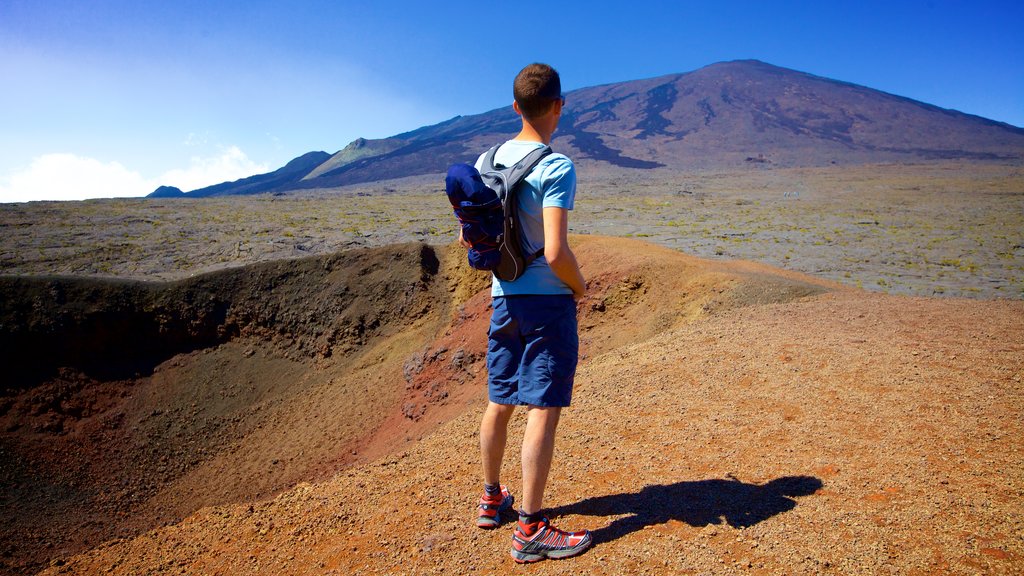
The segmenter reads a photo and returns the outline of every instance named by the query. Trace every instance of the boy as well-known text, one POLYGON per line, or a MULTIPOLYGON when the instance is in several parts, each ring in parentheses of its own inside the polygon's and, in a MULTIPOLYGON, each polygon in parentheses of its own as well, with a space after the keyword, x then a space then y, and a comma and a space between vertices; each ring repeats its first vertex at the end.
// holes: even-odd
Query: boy
MULTIPOLYGON (((528 414, 522 449, 523 496, 510 553, 518 563, 573 556, 587 549, 592 541, 589 531, 566 532, 553 527, 541 513, 542 500, 553 453, 555 433, 561 409, 570 403, 578 352, 578 340, 575 301, 583 297, 586 289, 584 279, 567 241, 568 213, 573 207, 576 184, 575 167, 566 156, 552 153, 544 158, 517 188, 520 223, 526 246, 523 253, 529 254, 543 248, 544 254, 531 263, 520 278, 510 282, 492 279, 493 309, 489 333, 487 358, 489 401, 481 423, 480 441, 485 489, 477 509, 477 526, 490 529, 499 526, 501 512, 511 508, 514 500, 499 479, 509 421, 517 404, 526 406, 528 414)), ((495 154, 494 163, 510 167, 535 149, 549 144, 560 118, 564 103, 558 73, 547 64, 530 64, 515 77, 513 107, 522 120, 522 131, 514 138, 502 144, 495 154)), ((477 162, 477 168, 482 169, 483 154, 477 162)))

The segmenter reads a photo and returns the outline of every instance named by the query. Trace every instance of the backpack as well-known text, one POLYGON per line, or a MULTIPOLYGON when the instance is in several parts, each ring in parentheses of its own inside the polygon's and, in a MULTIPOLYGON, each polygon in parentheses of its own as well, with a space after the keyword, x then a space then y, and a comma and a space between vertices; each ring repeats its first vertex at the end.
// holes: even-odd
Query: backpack
POLYGON ((494 156, 500 144, 488 150, 482 163, 482 172, 467 164, 454 164, 449 168, 446 178, 446 192, 462 229, 463 238, 471 245, 467 257, 470 267, 490 271, 502 281, 514 281, 524 273, 528 265, 543 254, 543 248, 531 254, 524 254, 522 233, 519 221, 516 187, 544 157, 553 152, 548 145, 533 151, 511 167, 494 166, 494 156))

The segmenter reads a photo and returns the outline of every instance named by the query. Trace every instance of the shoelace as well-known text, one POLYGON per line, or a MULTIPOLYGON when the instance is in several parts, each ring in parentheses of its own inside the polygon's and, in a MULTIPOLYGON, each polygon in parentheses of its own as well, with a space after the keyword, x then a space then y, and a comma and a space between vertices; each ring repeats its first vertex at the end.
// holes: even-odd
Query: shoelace
POLYGON ((541 538, 541 543, 552 547, 559 548, 565 546, 568 542, 568 534, 563 531, 545 526, 541 529, 547 531, 541 538))
POLYGON ((526 539, 531 542, 548 546, 557 547, 563 547, 568 545, 570 534, 562 530, 550 526, 546 521, 541 521, 535 532, 528 536, 520 530, 520 534, 526 539))

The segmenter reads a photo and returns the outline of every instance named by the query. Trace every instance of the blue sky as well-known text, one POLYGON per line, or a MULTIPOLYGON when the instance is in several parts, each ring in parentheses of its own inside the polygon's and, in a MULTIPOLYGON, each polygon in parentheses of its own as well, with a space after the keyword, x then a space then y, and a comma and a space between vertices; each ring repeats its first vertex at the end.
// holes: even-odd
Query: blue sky
POLYGON ((873 88, 1024 127, 1024 3, 1012 1, 804 2, 604 2, 393 2, 133 1, 0 0, 0 201, 144 195, 163 183, 187 190, 274 169, 308 150, 336 151, 357 137, 380 138, 464 114, 478 113, 511 103, 511 79, 525 63, 544 60, 559 69, 566 89, 689 71, 720 61, 749 58, 873 88))

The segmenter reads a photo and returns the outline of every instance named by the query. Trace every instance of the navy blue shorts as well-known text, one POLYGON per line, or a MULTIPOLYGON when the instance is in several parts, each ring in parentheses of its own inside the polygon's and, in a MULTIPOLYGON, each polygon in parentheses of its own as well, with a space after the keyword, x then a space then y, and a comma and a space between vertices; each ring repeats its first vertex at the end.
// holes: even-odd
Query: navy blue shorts
POLYGON ((489 399, 498 404, 569 407, 578 357, 578 335, 575 303, 571 295, 524 295, 494 298, 489 334, 487 359, 489 399))

